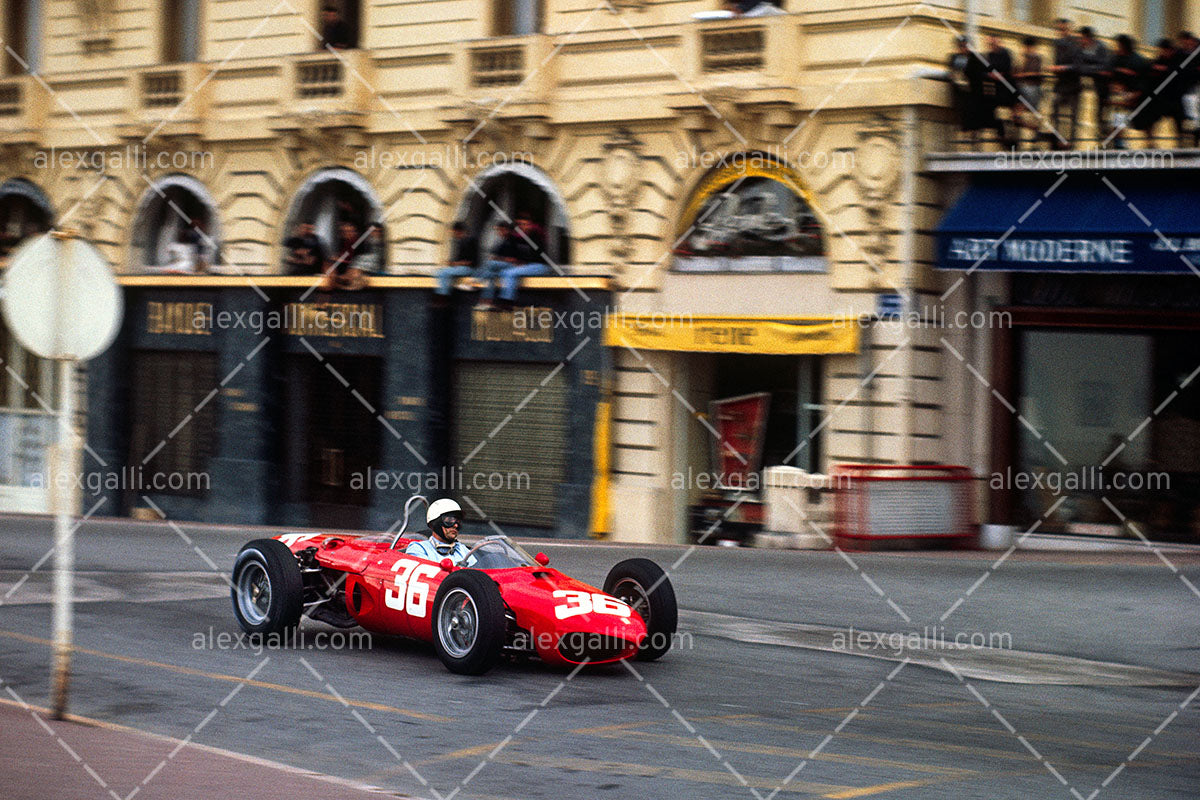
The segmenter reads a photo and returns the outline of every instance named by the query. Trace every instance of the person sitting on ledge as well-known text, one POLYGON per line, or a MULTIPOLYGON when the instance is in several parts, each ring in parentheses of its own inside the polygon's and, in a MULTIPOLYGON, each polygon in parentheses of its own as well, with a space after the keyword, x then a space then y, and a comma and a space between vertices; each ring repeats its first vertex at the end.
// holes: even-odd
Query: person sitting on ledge
POLYGON ((439 269, 436 275, 437 285, 435 291, 436 295, 443 297, 449 296, 457 278, 475 275, 478 264, 478 243, 475 237, 469 235, 465 223, 457 221, 452 224, 452 236, 450 256, 446 266, 439 269))
POLYGON ((323 290, 356 290, 364 288, 368 283, 364 271, 355 265, 355 260, 358 254, 360 236, 354 223, 345 220, 339 226, 339 238, 335 250, 337 254, 335 258, 329 260, 324 271, 323 290))
POLYGON ((322 268, 325 258, 324 250, 312 224, 307 222, 300 222, 295 226, 293 235, 284 241, 285 255, 285 266, 288 274, 297 275, 308 275, 317 274, 322 268))

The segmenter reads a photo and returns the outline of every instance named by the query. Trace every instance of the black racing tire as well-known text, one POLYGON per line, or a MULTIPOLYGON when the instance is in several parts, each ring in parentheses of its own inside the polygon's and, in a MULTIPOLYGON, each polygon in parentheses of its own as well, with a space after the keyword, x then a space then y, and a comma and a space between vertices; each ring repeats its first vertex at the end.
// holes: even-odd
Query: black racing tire
POLYGON ((504 604, 499 588, 493 579, 481 571, 461 568, 447 576, 442 582, 435 597, 431 621, 433 645, 440 660, 451 672, 468 675, 481 675, 493 668, 500 660, 505 642, 507 627, 504 604))
POLYGON ((647 637, 637 654, 637 660, 652 661, 662 657, 671 648, 671 641, 677 628, 678 614, 676 599, 672 584, 661 567, 651 560, 643 558, 632 558, 618 563, 608 573, 603 588, 605 592, 628 603, 642 616, 647 628, 647 637))
POLYGON ((303 609, 303 581, 299 565, 294 555, 286 545, 275 539, 257 539, 246 544, 238 554, 232 573, 231 593, 235 617, 244 631, 253 634, 278 634, 295 628, 299 623, 303 609))

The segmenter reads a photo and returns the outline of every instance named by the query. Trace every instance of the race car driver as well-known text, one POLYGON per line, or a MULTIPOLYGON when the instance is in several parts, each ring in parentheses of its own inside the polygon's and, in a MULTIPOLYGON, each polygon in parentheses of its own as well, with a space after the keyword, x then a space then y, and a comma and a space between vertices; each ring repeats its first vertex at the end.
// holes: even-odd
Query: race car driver
POLYGON ((429 505, 427 512, 427 523, 431 531, 431 536, 426 540, 412 542, 405 548, 405 553, 414 555, 436 562, 448 558, 456 565, 460 565, 468 556, 468 549, 463 543, 458 541, 458 534, 461 526, 462 510, 458 503, 448 498, 442 498, 429 505))

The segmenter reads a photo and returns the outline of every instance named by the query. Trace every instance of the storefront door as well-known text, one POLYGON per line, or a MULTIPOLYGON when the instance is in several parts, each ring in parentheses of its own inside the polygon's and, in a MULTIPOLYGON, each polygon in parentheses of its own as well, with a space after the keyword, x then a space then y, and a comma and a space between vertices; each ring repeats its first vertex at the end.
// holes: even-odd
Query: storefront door
POLYGON ((289 496, 308 505, 311 526, 359 529, 366 525, 366 511, 370 501, 370 471, 378 465, 378 439, 384 432, 372 413, 351 392, 356 391, 376 408, 379 404, 381 360, 375 357, 353 356, 328 356, 322 362, 307 353, 289 356, 287 364, 288 396, 284 413, 287 427, 285 476, 289 496))

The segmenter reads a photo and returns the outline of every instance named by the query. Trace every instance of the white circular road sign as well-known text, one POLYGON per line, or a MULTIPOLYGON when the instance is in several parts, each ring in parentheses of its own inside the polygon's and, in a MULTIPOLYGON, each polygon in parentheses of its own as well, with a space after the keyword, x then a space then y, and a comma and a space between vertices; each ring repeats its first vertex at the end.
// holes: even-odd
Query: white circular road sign
POLYGON ((5 321, 21 344, 36 355, 50 359, 87 360, 103 352, 114 340, 122 319, 123 298, 106 261, 96 248, 81 238, 51 234, 37 237, 14 251, 4 278, 4 291, 1 305, 5 321))

